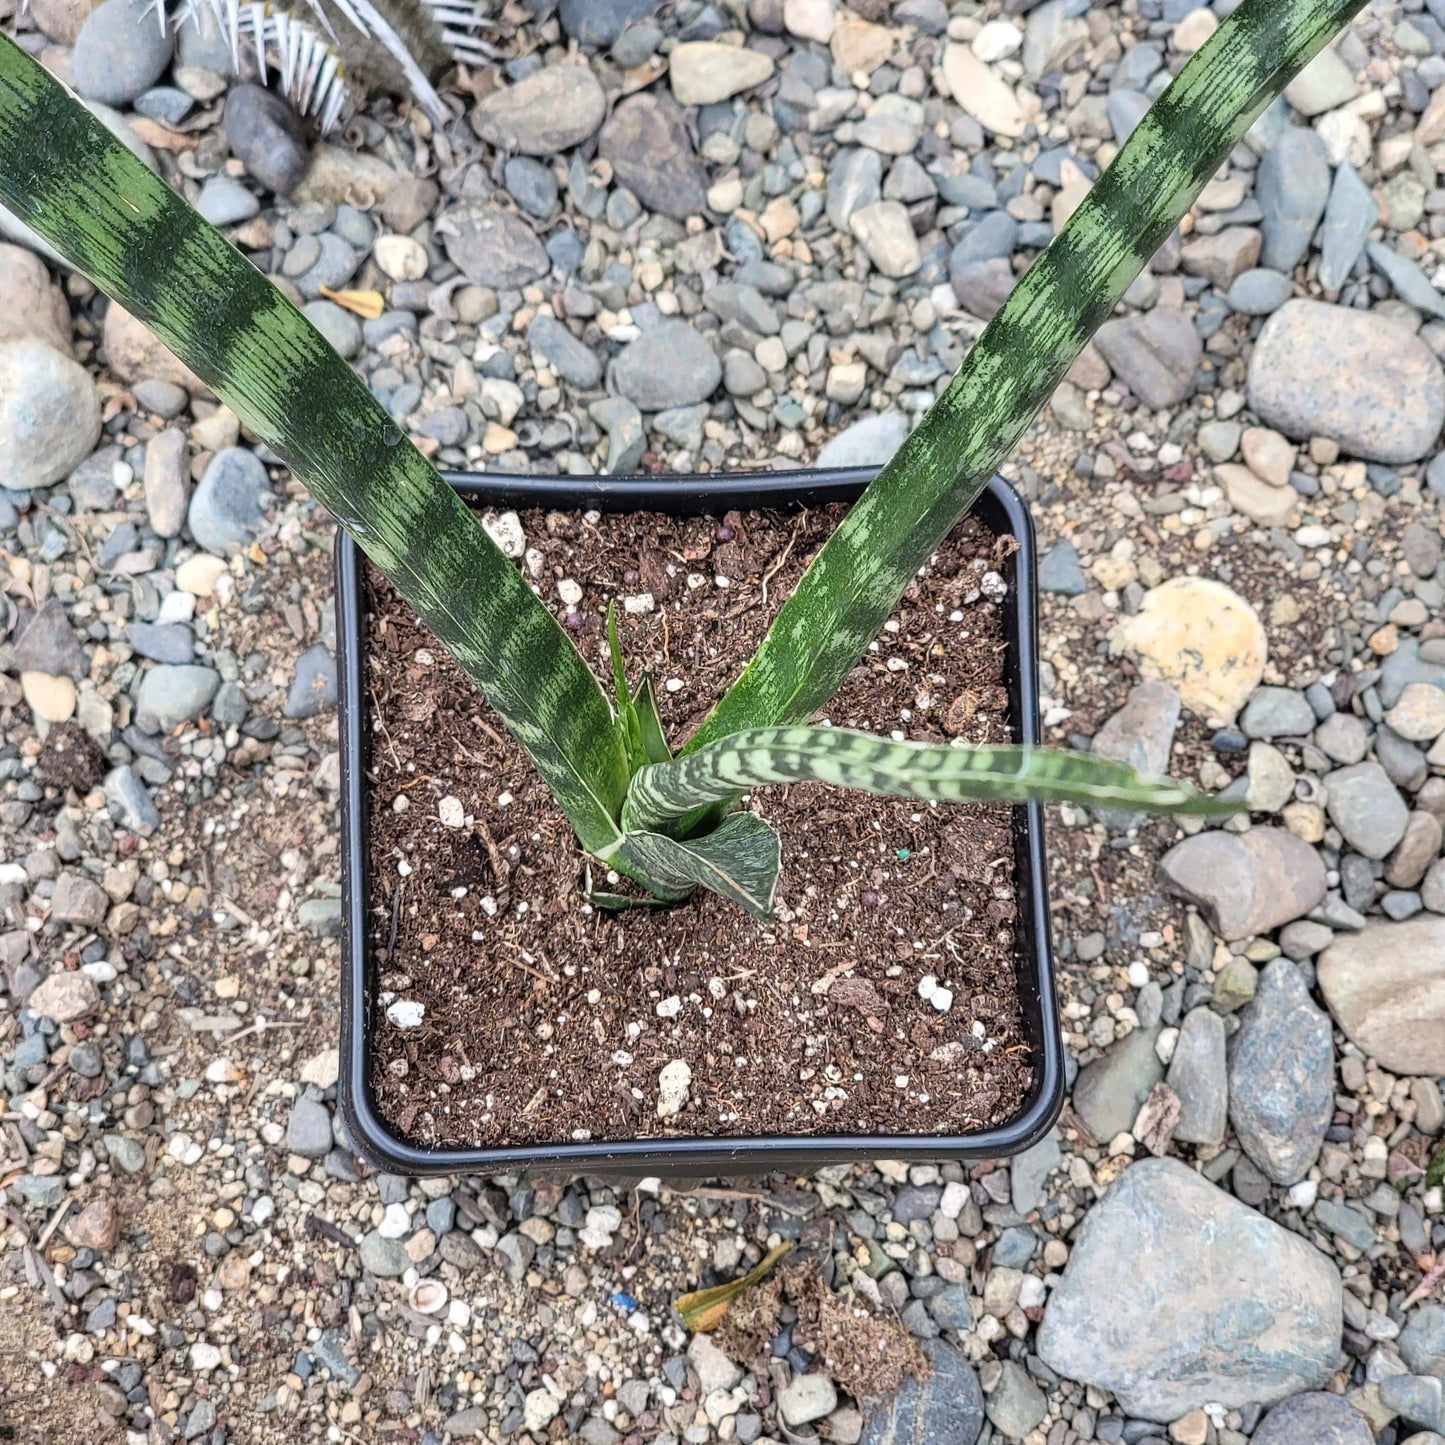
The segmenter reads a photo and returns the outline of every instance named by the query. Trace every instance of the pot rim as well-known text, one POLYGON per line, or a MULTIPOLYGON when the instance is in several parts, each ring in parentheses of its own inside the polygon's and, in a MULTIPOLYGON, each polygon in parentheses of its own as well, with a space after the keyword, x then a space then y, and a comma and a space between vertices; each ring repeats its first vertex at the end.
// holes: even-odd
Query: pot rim
MULTIPOLYGON (((1020 935, 1017 975, 1021 1009, 1035 1055, 1034 1082, 1020 1113, 1003 1125, 970 1134, 801 1134, 574 1141, 484 1148, 426 1148, 397 1137, 377 1110, 370 1088, 370 965, 364 914, 367 892, 363 657, 359 549, 345 531, 337 530, 335 557, 343 873, 340 1110, 353 1149, 375 1168, 409 1176, 514 1173, 528 1169, 672 1176, 759 1172, 779 1168, 804 1172, 833 1163, 885 1159, 920 1161, 995 1159, 1021 1153, 1046 1136, 1062 1110, 1065 1066, 1055 993, 1042 808, 1036 801, 1013 808, 1020 935)), ((446 473, 446 479, 461 492, 504 506, 702 514, 738 509, 796 508, 855 499, 876 473, 875 467, 635 478, 549 477, 446 473)), ((1037 673, 1036 546, 1029 508, 1009 483, 995 475, 977 503, 993 531, 1011 534, 1019 545, 1010 562, 1010 717, 1021 743, 1041 743, 1037 673)))

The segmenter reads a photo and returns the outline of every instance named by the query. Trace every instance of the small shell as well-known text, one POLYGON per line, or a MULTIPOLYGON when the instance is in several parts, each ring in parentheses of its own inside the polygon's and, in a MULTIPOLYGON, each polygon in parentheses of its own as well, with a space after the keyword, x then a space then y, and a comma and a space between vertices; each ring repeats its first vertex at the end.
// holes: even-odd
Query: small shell
POLYGON ((438 1281, 424 1278, 411 1287, 408 1296, 408 1302, 411 1308, 417 1312, 426 1315, 437 1314, 445 1308, 448 1300, 448 1292, 445 1286, 438 1281))

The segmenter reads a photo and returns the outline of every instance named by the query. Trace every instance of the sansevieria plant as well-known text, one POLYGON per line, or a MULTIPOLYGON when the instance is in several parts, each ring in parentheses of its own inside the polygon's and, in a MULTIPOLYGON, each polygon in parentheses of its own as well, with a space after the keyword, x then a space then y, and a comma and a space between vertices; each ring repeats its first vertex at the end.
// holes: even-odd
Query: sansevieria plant
MULTIPOLYGON (((1244 0, 1154 104, 1064 228, 1022 278, 937 402, 815 557, 747 668, 680 751, 663 735, 649 679, 630 688, 612 627, 613 693, 611 698, 527 581, 349 368, 283 295, 10 40, 0 40, 0 198, 96 285, 150 326, 316 494, 478 685, 542 774, 587 855, 640 886, 646 902, 674 903, 702 885, 766 916, 780 869, 778 836, 762 818, 736 804, 753 787, 804 779, 921 799, 1042 799, 1170 813, 1215 814, 1238 807, 1093 756, 1005 745, 975 748, 904 743, 808 724, 864 653, 918 569, 970 507, 1093 333, 1258 114, 1360 7, 1362 0, 1244 0)), ((596 902, 619 905, 640 900, 594 893, 596 902)))

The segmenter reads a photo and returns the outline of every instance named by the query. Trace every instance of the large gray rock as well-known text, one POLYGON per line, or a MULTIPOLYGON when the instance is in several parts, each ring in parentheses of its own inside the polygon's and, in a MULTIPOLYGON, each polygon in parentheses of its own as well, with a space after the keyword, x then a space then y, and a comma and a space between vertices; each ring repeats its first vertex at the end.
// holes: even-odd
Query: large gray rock
POLYGON ((1263 1420, 1252 1438, 1252 1445, 1373 1445, 1374 1437, 1363 1416, 1342 1397, 1326 1392, 1312 1392, 1294 1396, 1275 1407, 1263 1420))
POLYGON ((1180 719, 1181 705, 1178 693, 1169 683, 1147 679, 1133 687, 1123 706, 1106 721, 1093 738, 1092 751, 1100 756, 1126 764, 1138 771, 1158 775, 1168 773, 1173 738, 1180 719))
POLYGON ((1075 1082, 1072 1100, 1074 1109, 1098 1141, 1105 1144, 1118 1134, 1132 1129, 1138 1110, 1151 1091, 1164 1077, 1164 1067, 1155 1049, 1160 1030, 1156 1027, 1138 1027, 1123 1039, 1111 1045, 1097 1058, 1081 1069, 1075 1082))
POLYGON ((1330 171, 1323 143, 1312 130, 1291 126, 1261 159, 1256 178, 1255 194, 1263 213, 1261 228, 1264 236, 1260 265, 1288 273, 1301 261, 1324 212, 1330 189, 1330 171))
POLYGON ((544 246, 530 227, 516 214, 492 203, 474 200, 444 213, 435 223, 434 234, 440 238, 449 258, 474 285, 501 289, 517 288, 544 275, 552 266, 544 246))
POLYGON ((1445 917, 1422 914, 1401 923, 1373 917, 1358 934, 1341 934, 1317 959, 1318 980, 1331 1014, 1354 1044, 1392 1073, 1437 1078, 1445 1075, 1445 917))
POLYGON ((1403 839, 1409 820, 1409 810, 1383 767, 1378 762, 1368 761, 1330 772, 1325 779, 1328 815, 1350 846, 1367 858, 1382 859, 1403 839))
POLYGON ((81 96, 113 106, 126 106, 159 79, 169 63, 174 43, 174 27, 158 23, 149 0, 107 0, 93 11, 82 26, 72 55, 71 78, 75 89, 81 96))
POLYGON ((183 723, 195 719, 208 707, 220 686, 220 676, 213 668, 196 665, 158 665, 144 675, 136 702, 136 720, 141 729, 152 732, 168 732, 183 723))
POLYGON ((1051 1296, 1038 1337, 1038 1354, 1050 1368, 1064 1376, 1113 1391, 1129 1415, 1168 1422, 1210 1401, 1234 1407, 1252 1403, 1271 1404, 1298 1392, 1322 1387, 1333 1371, 1341 1336, 1341 1282, 1336 1268, 1311 1245, 1216 1188, 1176 1160, 1155 1159, 1131 1166, 1086 1216, 1061 1282, 1051 1296))
POLYGON ((223 448, 213 456, 191 498, 188 509, 188 526, 195 540, 209 551, 223 553, 241 548, 253 540, 274 500, 265 466, 255 454, 243 447, 223 448))
POLYGON ((1180 1101, 1180 1116, 1172 1134, 1175 1139, 1187 1143, 1218 1145, 1224 1141, 1228 1111, 1227 1055, 1223 1017, 1208 1007, 1196 1007, 1186 1016, 1180 1029, 1167 1074, 1167 1082, 1180 1101))
POLYGON ((0 342, 0 478, 7 489, 20 490, 49 486, 67 475, 95 448, 101 429, 101 406, 95 386, 86 368, 39 339, 27 337, 0 342))
POLYGON ((1347 454, 1369 460, 1395 464, 1417 460, 1432 449, 1445 418, 1445 371, 1425 343, 1398 323, 1376 313, 1299 298, 1288 301, 1264 323, 1250 360, 1247 381, 1248 402, 1263 422, 1300 441, 1320 436, 1335 440, 1347 454))
POLYGON ((862 417, 824 445, 819 454, 817 464, 819 468, 881 466, 889 460, 907 437, 909 428, 907 418, 898 412, 890 411, 862 417))
POLYGON ((1400 1356, 1414 1373, 1445 1378, 1445 1305, 1426 1303, 1418 1306, 1409 1317, 1399 1339, 1400 1356))
POLYGON ((1333 1113, 1334 1063, 1332 1033, 1328 1018, 1314 1005, 1297 965, 1280 957, 1261 971, 1254 999, 1241 1011, 1242 1026, 1230 1042, 1229 1113, 1240 1143, 1253 1162, 1276 1184, 1289 1185, 1301 1180, 1317 1158, 1333 1113))
POLYGON ((603 127, 599 140, 599 154, 613 166, 615 182, 628 188, 646 208, 681 220, 706 210, 707 179, 705 170, 695 153, 681 111, 670 98, 645 91, 621 101, 603 127))
POLYGON ((687 322, 677 319, 665 319, 650 327, 624 349, 613 364, 611 376, 615 389, 645 412, 656 412, 701 402, 710 396, 722 378, 722 364, 707 339, 687 322))
POLYGON ((1160 861, 1160 871, 1170 891, 1198 905, 1215 931, 1232 942, 1267 931, 1307 914, 1323 899, 1326 889, 1326 872, 1318 854, 1307 843, 1281 828, 1256 827, 1243 834, 1213 831, 1197 834, 1176 844, 1160 861))
POLYGON ((1113 371, 1145 405, 1155 409, 1177 406, 1193 394, 1196 370, 1202 357, 1202 343, 1190 319, 1181 311, 1160 305, 1145 313, 1106 321, 1097 331, 1094 343, 1113 371))
POLYGON ((920 1345, 932 1369, 923 1380, 909 1378, 891 1399, 871 1413, 860 1445, 975 1445, 984 1424, 984 1399, 975 1371, 962 1352, 940 1339, 920 1340, 920 1345))
POLYGON ((601 86, 585 61, 544 66, 511 86, 493 92, 476 104, 470 123, 480 138, 497 147, 531 156, 552 156, 576 146, 597 132, 606 113, 606 99, 601 86))

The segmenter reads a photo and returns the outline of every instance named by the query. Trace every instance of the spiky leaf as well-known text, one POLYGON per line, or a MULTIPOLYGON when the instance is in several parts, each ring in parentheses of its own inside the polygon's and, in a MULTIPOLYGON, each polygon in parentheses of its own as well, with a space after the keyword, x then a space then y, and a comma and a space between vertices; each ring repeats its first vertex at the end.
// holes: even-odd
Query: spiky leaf
POLYGON ((1243 0, 1155 102, 1062 231, 1026 272, 969 354, 952 382, 814 559, 753 660, 686 747, 693 750, 744 728, 806 721, 832 696, 879 630, 916 572, 974 501, 1149 257, 1177 225, 1209 178, 1267 104, 1362 6, 1362 0, 1243 0))
POLYGON ((761 818, 747 811, 729 814, 717 828, 701 837, 680 841, 656 832, 628 829, 616 856, 632 865, 638 878, 672 892, 703 886, 738 903, 758 918, 770 918, 780 863, 780 845, 777 833, 761 818))
POLYGON ((1239 811, 1243 804, 1199 794, 1183 783, 1141 775, 1125 765, 1093 755, 1014 745, 972 747, 891 741, 853 730, 818 727, 748 729, 666 763, 644 767, 633 777, 623 815, 626 828, 663 829, 701 808, 759 786, 808 780, 885 795, 944 801, 985 800, 1015 803, 1035 799, 1178 814, 1221 816, 1239 811))
POLYGON ((604 693, 565 633, 454 492, 409 442, 358 377, 284 296, 11 40, 0 35, 0 198, 92 282, 142 320, 229 405, 338 519, 480 687, 533 760, 586 847, 595 851, 613 844, 628 771, 623 744, 604 693))
POLYGON ((632 699, 643 753, 646 763, 668 762, 673 756, 659 715, 657 699, 653 677, 649 674, 644 677, 632 699))

